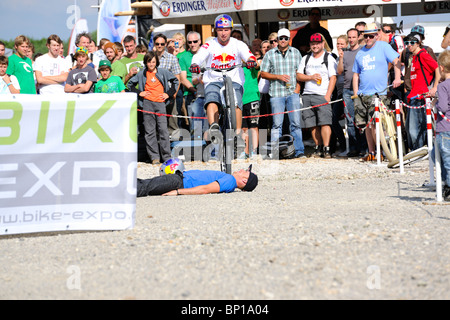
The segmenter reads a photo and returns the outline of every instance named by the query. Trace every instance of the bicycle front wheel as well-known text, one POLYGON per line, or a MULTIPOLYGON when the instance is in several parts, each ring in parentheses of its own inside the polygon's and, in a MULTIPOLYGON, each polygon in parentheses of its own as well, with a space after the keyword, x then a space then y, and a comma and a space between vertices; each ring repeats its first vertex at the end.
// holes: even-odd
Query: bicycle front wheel
POLYGON ((235 107, 236 109, 236 103, 233 86, 232 79, 226 76, 224 85, 225 87, 225 93, 226 107, 230 109, 230 119, 231 127, 230 129, 236 130, 236 112, 235 107))

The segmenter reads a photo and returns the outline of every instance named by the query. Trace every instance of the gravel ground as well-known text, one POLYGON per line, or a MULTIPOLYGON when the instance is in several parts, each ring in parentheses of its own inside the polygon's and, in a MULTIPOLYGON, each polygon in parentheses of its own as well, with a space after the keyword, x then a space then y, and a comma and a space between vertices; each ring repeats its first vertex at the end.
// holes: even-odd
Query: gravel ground
MULTIPOLYGON (((404 175, 398 171, 359 162, 353 159, 303 159, 276 161, 253 159, 253 168, 261 182, 253 193, 238 192, 217 195, 138 198, 134 230, 98 232, 45 233, 0 237, 0 299, 263 299, 450 299, 450 206, 435 203, 435 192, 421 185, 429 179, 427 161, 408 166, 404 175)), ((144 178, 156 175, 159 167, 139 162, 138 176, 144 178)), ((218 163, 187 162, 187 169, 218 169, 218 163)), ((246 168, 250 161, 235 162, 234 169, 246 168)))

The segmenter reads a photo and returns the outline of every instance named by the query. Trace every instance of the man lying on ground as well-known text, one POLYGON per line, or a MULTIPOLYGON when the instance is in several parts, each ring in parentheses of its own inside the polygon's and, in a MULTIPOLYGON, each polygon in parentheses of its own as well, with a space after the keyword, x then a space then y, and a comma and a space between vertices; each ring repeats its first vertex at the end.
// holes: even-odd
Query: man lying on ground
POLYGON ((251 172, 252 166, 251 164, 247 170, 242 169, 230 175, 220 171, 202 170, 177 171, 173 174, 168 174, 148 179, 137 179, 137 197, 153 195, 173 196, 182 195, 195 195, 217 193, 231 193, 237 188, 250 192, 254 190, 258 183, 258 176, 251 172))

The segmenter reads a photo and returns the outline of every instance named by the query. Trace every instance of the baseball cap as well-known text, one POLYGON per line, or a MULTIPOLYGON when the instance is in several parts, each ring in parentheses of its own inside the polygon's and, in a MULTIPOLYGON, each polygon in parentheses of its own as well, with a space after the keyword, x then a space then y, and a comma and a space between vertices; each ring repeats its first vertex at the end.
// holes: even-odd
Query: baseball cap
POLYGON ((288 29, 284 28, 283 28, 279 30, 277 36, 280 37, 285 36, 289 38, 291 37, 290 31, 288 29))
POLYGON ((247 170, 248 171, 250 172, 249 179, 248 177, 247 183, 243 189, 241 190, 250 192, 254 190, 258 184, 258 176, 251 172, 252 168, 252 165, 250 165, 247 170))
POLYGON ((421 42, 421 38, 419 34, 415 33, 411 33, 403 39, 405 40, 403 41, 416 41, 421 42))
POLYGON ((316 33, 312 35, 311 34, 310 41, 311 42, 323 42, 324 40, 321 34, 317 33, 316 33))
POLYGON ((423 35, 425 34, 425 30, 424 27, 420 26, 421 25, 417 25, 415 26, 411 29, 411 33, 417 33, 423 35))
POLYGON ((375 23, 371 23, 367 24, 363 32, 364 34, 377 33, 379 29, 378 25, 375 23))
POLYGON ((111 69, 112 69, 111 64, 109 60, 101 60, 99 64, 99 69, 104 66, 109 67, 111 69))

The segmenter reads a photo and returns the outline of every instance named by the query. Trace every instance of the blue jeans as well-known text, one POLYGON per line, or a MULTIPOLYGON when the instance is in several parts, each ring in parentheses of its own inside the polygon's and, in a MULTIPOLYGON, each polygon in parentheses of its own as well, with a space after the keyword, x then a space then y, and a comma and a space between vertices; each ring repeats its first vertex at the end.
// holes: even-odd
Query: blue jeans
MULTIPOLYGON (((300 99, 299 94, 295 94, 285 97, 271 97, 270 100, 272 111, 272 113, 277 113, 287 111, 297 110, 301 108, 300 99)), ((288 113, 290 125, 290 132, 294 139, 295 155, 304 154, 304 146, 302 138, 301 119, 300 111, 295 112, 288 113)), ((276 142, 282 135, 282 129, 284 114, 278 114, 273 116, 273 124, 271 134, 271 141, 276 142)))
MULTIPOLYGON (((204 107, 205 99, 204 97, 198 97, 189 104, 188 108, 188 112, 190 117, 205 117, 205 111, 204 107)), ((204 131, 208 130, 208 121, 204 119, 191 119, 190 124, 190 129, 193 134, 194 139, 200 138, 201 140, 204 131)))
POLYGON ((442 132, 437 134, 436 139, 436 146, 439 148, 441 159, 442 179, 445 184, 450 187, 450 136, 450 132, 442 132))
POLYGON ((354 107, 354 102, 351 98, 353 95, 353 90, 344 88, 343 93, 343 97, 346 107, 345 116, 347 120, 347 129, 349 140, 349 147, 350 151, 356 151, 360 152, 364 151, 365 147, 363 142, 363 139, 359 130, 356 130, 354 123, 355 114, 354 107))
MULTIPOLYGON (((423 107, 420 109, 408 109, 406 120, 406 128, 408 135, 408 142, 410 150, 415 150, 424 146, 427 142, 427 134, 426 111, 423 107)), ((417 107, 425 104, 425 100, 414 99, 410 101, 410 106, 417 107)))

